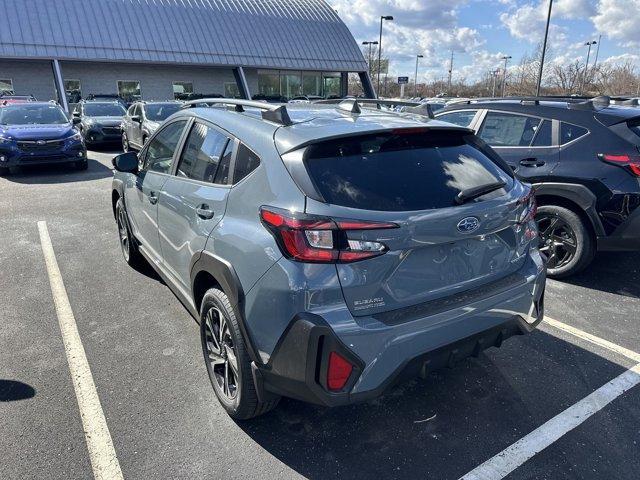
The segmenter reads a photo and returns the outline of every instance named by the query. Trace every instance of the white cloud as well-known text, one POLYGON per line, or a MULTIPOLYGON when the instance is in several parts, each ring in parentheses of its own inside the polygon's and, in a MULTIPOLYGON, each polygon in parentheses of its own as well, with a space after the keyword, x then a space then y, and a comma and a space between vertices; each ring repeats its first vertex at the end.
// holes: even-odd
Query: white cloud
POLYGON ((640 27, 638 21, 640 17, 640 0, 600 0, 597 9, 597 13, 591 18, 597 30, 609 38, 620 41, 620 44, 626 47, 638 47, 640 44, 640 27))

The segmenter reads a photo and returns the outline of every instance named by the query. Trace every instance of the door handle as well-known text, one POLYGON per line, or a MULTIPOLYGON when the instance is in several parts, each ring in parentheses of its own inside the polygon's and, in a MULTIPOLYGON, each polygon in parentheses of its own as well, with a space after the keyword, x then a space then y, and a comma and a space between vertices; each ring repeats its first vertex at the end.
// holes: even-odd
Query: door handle
POLYGON ((214 211, 210 209, 208 205, 204 204, 202 204, 196 208, 196 214, 201 218, 207 220, 212 219, 214 216, 214 211))
POLYGON ((538 158, 526 158, 519 161, 520 165, 528 167, 539 167, 545 165, 545 161, 537 159, 538 158))
POLYGON ((153 191, 152 190, 149 194, 149 202, 153 205, 157 204, 158 200, 158 198, 155 192, 153 191))

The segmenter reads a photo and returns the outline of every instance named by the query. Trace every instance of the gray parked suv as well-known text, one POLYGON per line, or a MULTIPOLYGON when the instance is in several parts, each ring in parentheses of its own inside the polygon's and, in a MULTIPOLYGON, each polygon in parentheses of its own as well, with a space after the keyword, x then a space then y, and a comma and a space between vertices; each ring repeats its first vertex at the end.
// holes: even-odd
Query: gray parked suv
POLYGON ((126 111, 120 102, 90 101, 84 100, 77 104, 73 111, 73 117, 80 119, 78 128, 87 146, 108 144, 121 142, 121 127, 122 119, 126 111))
POLYGON ((468 129, 412 114, 362 108, 352 99, 337 106, 308 104, 278 106, 254 101, 209 99, 192 102, 167 120, 142 149, 115 157, 112 201, 124 257, 131 266, 147 260, 200 323, 202 345, 208 373, 217 398, 231 416, 243 420, 271 410, 282 395, 333 407, 373 398, 401 379, 420 375, 502 343, 507 337, 531 331, 542 319, 546 267, 537 247, 532 189, 514 178, 510 168, 468 129))

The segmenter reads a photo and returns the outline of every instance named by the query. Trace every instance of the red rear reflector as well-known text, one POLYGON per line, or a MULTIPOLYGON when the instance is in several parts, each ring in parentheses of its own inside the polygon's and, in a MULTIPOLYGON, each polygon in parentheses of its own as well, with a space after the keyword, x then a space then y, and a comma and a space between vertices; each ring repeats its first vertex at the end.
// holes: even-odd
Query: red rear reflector
POLYGON ((622 167, 626 169, 635 176, 640 177, 640 156, 623 154, 598 154, 598 158, 604 162, 622 167))
POLYGON ((331 352, 329 356, 329 362, 327 376, 327 385, 330 391, 338 391, 344 388, 353 370, 353 365, 336 352, 331 352))

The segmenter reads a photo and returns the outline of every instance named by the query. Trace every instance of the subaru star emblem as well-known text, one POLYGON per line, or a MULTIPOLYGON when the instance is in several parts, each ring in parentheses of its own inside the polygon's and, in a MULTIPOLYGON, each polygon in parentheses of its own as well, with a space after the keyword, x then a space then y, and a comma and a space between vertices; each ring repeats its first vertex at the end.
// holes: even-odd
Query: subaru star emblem
POLYGON ((44 140, 37 140, 37 145, 45 145, 46 143, 46 141, 44 140))
POLYGON ((457 225, 457 229, 462 233, 471 233, 478 229, 480 225, 479 219, 475 217, 466 217, 460 221, 457 225))

